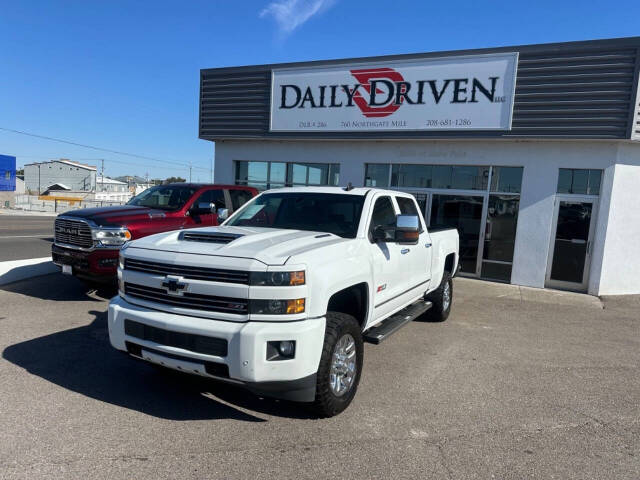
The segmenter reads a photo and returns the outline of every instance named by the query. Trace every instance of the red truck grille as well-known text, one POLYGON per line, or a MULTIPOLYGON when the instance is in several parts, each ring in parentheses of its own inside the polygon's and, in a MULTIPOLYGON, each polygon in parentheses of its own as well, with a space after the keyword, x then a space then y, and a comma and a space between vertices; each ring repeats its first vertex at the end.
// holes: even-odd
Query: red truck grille
POLYGON ((64 244, 76 246, 84 248, 89 248, 93 246, 93 243, 90 226, 86 222, 60 218, 56 218, 54 225, 54 235, 56 244, 64 244))

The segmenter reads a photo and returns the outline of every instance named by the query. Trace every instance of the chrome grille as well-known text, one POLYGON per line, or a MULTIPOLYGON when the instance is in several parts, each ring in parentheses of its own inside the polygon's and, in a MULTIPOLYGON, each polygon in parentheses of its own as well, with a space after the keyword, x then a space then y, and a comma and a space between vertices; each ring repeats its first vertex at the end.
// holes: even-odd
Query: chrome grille
POLYGON ((174 275, 181 276, 186 279, 192 279, 230 283, 243 284, 249 284, 249 272, 201 267, 168 264, 127 258, 125 261, 125 270, 130 270, 157 275, 174 275))
POLYGON ((166 290, 125 282, 125 295, 151 302, 202 311, 244 314, 248 314, 248 300, 240 298, 219 297, 215 296, 196 294, 186 292, 181 295, 170 295, 166 290))
POLYGON ((89 248, 93 246, 93 242, 89 225, 85 222, 60 218, 56 218, 54 225, 54 231, 55 243, 60 244, 67 244, 85 248, 89 248))

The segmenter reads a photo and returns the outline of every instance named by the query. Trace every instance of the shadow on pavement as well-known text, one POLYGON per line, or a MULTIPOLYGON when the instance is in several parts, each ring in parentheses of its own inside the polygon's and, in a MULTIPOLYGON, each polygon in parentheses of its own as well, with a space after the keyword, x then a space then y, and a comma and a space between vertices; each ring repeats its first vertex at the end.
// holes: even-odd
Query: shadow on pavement
POLYGON ((76 301, 89 300, 91 301, 108 299, 117 294, 117 286, 115 283, 96 286, 87 284, 81 280, 75 277, 58 273, 53 273, 45 275, 27 279, 0 286, 0 291, 3 291, 20 294, 44 300, 65 301, 76 301))
POLYGON ((62 387, 98 400, 161 418, 172 420, 232 419, 254 422, 262 422, 266 420, 242 411, 238 407, 270 415, 298 418, 314 418, 302 406, 270 399, 262 399, 234 386, 159 368, 115 350, 109 344, 106 312, 89 311, 96 318, 90 325, 58 332, 9 346, 2 353, 3 358, 31 373, 62 387), (220 401, 208 395, 215 395, 220 401))

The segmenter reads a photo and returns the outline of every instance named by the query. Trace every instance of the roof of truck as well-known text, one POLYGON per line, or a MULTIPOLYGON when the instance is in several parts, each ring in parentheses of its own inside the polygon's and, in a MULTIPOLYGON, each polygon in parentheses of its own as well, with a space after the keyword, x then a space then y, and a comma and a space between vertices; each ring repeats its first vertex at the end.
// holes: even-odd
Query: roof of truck
POLYGON ((319 186, 308 186, 304 187, 288 187, 275 189, 271 189, 263 193, 272 193, 276 192, 289 193, 315 193, 338 194, 348 194, 362 196, 366 195, 369 192, 382 192, 394 195, 409 195, 404 192, 386 189, 371 187, 354 187, 348 190, 343 187, 319 186))

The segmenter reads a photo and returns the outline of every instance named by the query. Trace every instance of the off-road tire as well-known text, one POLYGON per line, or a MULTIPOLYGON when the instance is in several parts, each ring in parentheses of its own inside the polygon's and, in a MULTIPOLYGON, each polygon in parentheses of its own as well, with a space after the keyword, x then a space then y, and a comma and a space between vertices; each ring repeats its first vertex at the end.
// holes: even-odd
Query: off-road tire
POLYGON ((428 321, 437 322, 444 322, 449 316, 451 309, 453 297, 453 283, 450 273, 445 271, 440 285, 437 289, 426 296, 426 300, 431 301, 433 305, 426 313, 425 317, 428 321), (449 298, 448 305, 445 299, 445 293, 447 289, 448 284, 449 298))
POLYGON ((361 375, 363 360, 363 342, 360 326, 354 317, 347 314, 335 312, 328 312, 326 318, 326 325, 324 343, 316 380, 316 396, 312 408, 319 417, 331 417, 337 415, 347 408, 355 396, 361 375), (354 338, 356 355, 356 375, 350 389, 341 396, 334 395, 330 385, 330 371, 332 359, 337 342, 346 332, 354 338))

